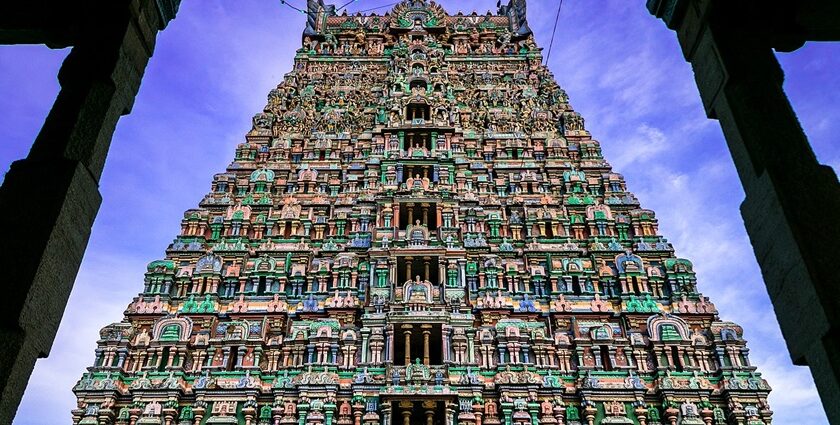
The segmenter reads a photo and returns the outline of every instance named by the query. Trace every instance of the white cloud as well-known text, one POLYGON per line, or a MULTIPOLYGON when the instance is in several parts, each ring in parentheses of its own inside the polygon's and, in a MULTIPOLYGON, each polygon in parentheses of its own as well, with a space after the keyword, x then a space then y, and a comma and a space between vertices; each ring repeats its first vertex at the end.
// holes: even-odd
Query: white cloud
POLYGON ((668 147, 664 133, 659 129, 642 122, 641 124, 634 128, 631 133, 613 142, 618 146, 609 149, 613 154, 605 156, 613 166, 616 171, 627 169, 631 166, 643 166, 648 165, 657 159, 656 155, 660 153, 668 147))

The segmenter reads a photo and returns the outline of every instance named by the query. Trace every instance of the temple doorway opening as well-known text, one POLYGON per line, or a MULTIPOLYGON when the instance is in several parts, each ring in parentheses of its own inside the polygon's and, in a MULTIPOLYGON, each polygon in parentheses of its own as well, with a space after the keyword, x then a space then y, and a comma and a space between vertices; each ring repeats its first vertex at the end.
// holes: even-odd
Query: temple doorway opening
POLYGON ((412 122, 422 122, 426 121, 430 119, 430 108, 428 105, 421 103, 412 103, 407 106, 406 111, 407 115, 407 119, 412 122))
POLYGON ((443 365, 442 324, 404 324, 396 327, 395 361, 395 365, 406 366, 413 363, 419 363, 427 366, 432 365, 443 365))
POLYGON ((434 256, 406 256, 397 258, 397 273, 400 283, 404 283, 411 280, 429 281, 432 285, 436 286, 440 284, 439 279, 439 264, 438 257, 434 256))
POLYGON ((430 230, 435 230, 438 228, 437 215, 437 204, 426 202, 413 202, 409 203, 400 203, 399 223, 400 229, 406 229, 410 225, 414 225, 418 224, 425 226, 430 230))
POLYGON ((410 400, 405 400, 399 402, 391 425, 445 425, 445 404, 443 401, 429 400, 418 401, 410 400))

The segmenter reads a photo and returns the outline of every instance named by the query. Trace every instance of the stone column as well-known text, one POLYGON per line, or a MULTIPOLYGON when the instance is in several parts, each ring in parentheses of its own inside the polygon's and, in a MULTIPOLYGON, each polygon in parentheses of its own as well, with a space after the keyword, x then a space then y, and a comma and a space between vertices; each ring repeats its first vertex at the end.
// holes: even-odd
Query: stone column
POLYGON ((335 404, 331 403, 327 403, 324 405, 325 411, 325 425, 332 425, 333 423, 333 418, 335 414, 335 410, 336 408, 335 404))
POLYGON ((628 346, 626 346, 618 349, 622 349, 628 362, 628 367, 632 367, 630 368, 636 367, 636 363, 633 354, 632 348, 628 346))
POLYGON ((455 418, 455 404, 450 401, 446 401, 445 416, 446 414, 445 421, 445 425, 456 425, 455 418))
POLYGON ((405 365, 411 364, 411 328, 410 324, 405 326, 404 334, 405 356, 404 354, 405 365))
POLYGON ((391 417, 393 408, 392 407, 392 402, 383 402, 381 407, 382 415, 382 425, 391 425, 391 417))
POLYGON ((43 27, 35 40, 20 32, 5 32, 0 43, 38 42, 54 46, 74 45, 58 74, 61 90, 27 158, 13 163, 0 190, 0 222, 7 224, 3 238, 15 242, 14 249, 5 250, 0 260, 7 281, 11 282, 0 301, 0 406, 0 423, 11 423, 37 358, 48 355, 90 236, 91 228, 101 202, 98 185, 117 120, 130 111, 147 63, 153 52, 157 34, 174 16, 179 1, 115 0, 45 9, 36 3, 15 5, 11 16, 5 11, 4 22, 38 22, 48 27, 47 22, 64 22, 78 29, 72 36, 61 35, 62 31, 43 27))
POLYGON ((122 348, 118 350, 117 354, 118 358, 118 362, 116 366, 116 368, 121 369, 124 367, 127 355, 128 355, 128 350, 123 348, 122 348))
POLYGON ((695 78, 708 117, 719 120, 746 195, 741 212, 794 365, 809 365, 830 423, 840 423, 840 310, 840 279, 830 247, 840 238, 840 185, 834 170, 818 162, 783 90, 783 74, 772 48, 787 51, 797 49, 808 39, 836 39, 840 26, 834 2, 816 2, 806 8, 792 8, 788 13, 771 18, 770 9, 780 7, 773 3, 752 1, 737 5, 728 1, 653 0, 647 2, 650 12, 663 19, 668 27, 675 30, 685 56, 695 71, 695 78))
POLYGON ((394 359, 395 339, 395 333, 393 325, 389 325, 386 330, 385 362, 393 363, 394 359))
POLYGON ((237 352, 236 367, 241 367, 244 359, 244 357, 246 350, 245 346, 242 346, 238 347, 237 352))
POLYGON ((362 328, 361 331, 362 337, 361 360, 361 364, 364 364, 368 362, 368 350, 370 331, 368 328, 362 328))
POLYGON ((392 277, 395 281, 399 279, 397 272, 397 267, 396 260, 394 260, 389 262, 389 273, 387 279, 388 286, 390 290, 389 292, 392 298, 395 292, 392 283, 399 283, 397 282, 390 282, 392 277))
POLYGON ((466 260, 464 259, 458 259, 459 269, 459 276, 462 288, 466 288, 466 271, 465 273, 466 260))
POLYGON ((534 425, 539 425, 540 423, 538 415, 539 410, 539 406, 540 405, 535 402, 531 402, 533 403, 528 403, 528 410, 531 417, 531 424, 534 425))
POLYGON ((425 411, 426 419, 426 425, 434 425, 434 415, 435 411, 434 410, 436 406, 436 402, 424 402, 423 407, 427 409, 429 409, 425 411))
POLYGON ((411 425, 411 414, 412 414, 411 410, 414 404, 410 401, 404 401, 399 403, 402 409, 401 413, 403 417, 403 425, 411 425))
POLYGON ((100 366, 104 363, 103 356, 103 352, 104 350, 98 347, 95 351, 95 356, 94 365, 96 366, 100 366))
MULTIPOLYGON (((329 352, 330 354, 330 358, 326 361, 333 364, 337 363, 338 359, 338 344, 334 343, 330 344, 330 348, 329 352)), ((325 356, 326 358, 326 353, 325 356)))
POLYGON ((474 328, 469 328, 466 333, 467 334, 468 348, 468 354, 467 361, 471 364, 475 364, 475 355, 474 350, 475 352, 474 346, 475 332, 474 328))
POLYGON ((424 329, 423 331, 423 361, 424 365, 429 366, 430 358, 430 345, 429 347, 430 332, 428 329, 424 329))
POLYGON ((441 329, 442 337, 442 360, 444 364, 445 364, 451 361, 449 343, 452 330, 450 326, 446 325, 442 325, 441 329))
MULTIPOLYGON (((413 280, 412 271, 412 261, 413 261, 410 257, 405 259, 406 263, 406 281, 413 280)), ((407 294, 403 294, 404 298, 407 294)))

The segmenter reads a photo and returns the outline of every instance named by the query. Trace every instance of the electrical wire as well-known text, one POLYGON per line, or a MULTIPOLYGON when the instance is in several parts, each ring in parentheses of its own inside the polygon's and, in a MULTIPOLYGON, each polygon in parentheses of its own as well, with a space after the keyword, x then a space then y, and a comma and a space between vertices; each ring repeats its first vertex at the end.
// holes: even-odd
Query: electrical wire
POLYGON ((347 6, 356 1, 359 1, 357 0, 350 0, 348 1, 339 7, 336 11, 337 12, 341 11, 343 9, 347 6))
MULTIPOLYGON (((394 6, 400 2, 394 2, 388 4, 361 10, 351 13, 362 13, 384 8, 394 6)), ((307 14, 307 12, 291 4, 286 0, 281 0, 281 4, 282 4, 298 12, 303 14, 307 14)), ((336 12, 340 11, 345 8, 349 5, 358 1, 359 0, 350 0, 339 7, 336 12)))
POLYGON ((307 12, 289 3, 285 0, 280 0, 281 4, 285 5, 294 10, 300 13, 304 14, 308 13, 307 12))
POLYGON ((559 16, 561 8, 562 8, 563 0, 560 0, 559 3, 556 14, 554 26, 552 32, 551 40, 549 45, 549 49, 545 61, 547 64, 551 54, 554 40, 558 22, 559 20, 559 16))
POLYGON ((357 11, 356 13, 361 13, 375 10, 387 7, 393 6, 399 3, 400 2, 394 2, 389 4, 383 5, 376 7, 371 8, 357 11))

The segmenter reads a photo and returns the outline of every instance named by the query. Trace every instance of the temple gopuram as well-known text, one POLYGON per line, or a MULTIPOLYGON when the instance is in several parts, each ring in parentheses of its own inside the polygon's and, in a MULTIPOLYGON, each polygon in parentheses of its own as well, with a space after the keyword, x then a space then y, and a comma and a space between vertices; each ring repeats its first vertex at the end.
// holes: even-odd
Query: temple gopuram
POLYGON ((183 217, 181 230, 162 259, 149 263, 141 292, 127 307, 123 321, 102 328, 94 362, 74 388, 79 406, 72 412, 73 424, 178 425, 227 424, 266 425, 555 425, 571 424, 770 425, 773 417, 767 401, 770 387, 750 362, 741 326, 720 319, 714 305, 699 292, 691 261, 676 257, 672 245, 659 233, 655 213, 643 208, 602 155, 600 147, 547 68, 527 22, 525 0, 511 0, 494 14, 451 14, 432 1, 404 0, 382 15, 339 13, 321 0, 308 0, 306 25, 292 71, 269 93, 267 107, 257 115, 227 170, 214 176, 210 192, 183 217))

